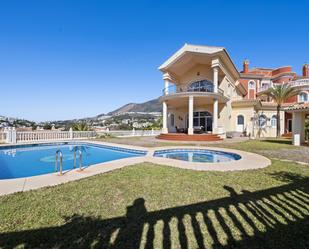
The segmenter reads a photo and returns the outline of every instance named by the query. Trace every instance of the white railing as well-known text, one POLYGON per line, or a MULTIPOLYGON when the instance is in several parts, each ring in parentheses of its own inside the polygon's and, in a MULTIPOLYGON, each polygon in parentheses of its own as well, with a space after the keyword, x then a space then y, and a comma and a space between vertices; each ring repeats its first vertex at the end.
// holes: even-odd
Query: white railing
POLYGON ((16 132, 16 138, 17 142, 41 141, 45 141, 64 140, 81 139, 92 138, 96 136, 96 133, 92 131, 35 131, 31 132, 26 131, 28 132, 16 132))
POLYGON ((17 132, 16 135, 17 142, 39 141, 52 140, 63 140, 70 139, 70 132, 68 131, 35 131, 31 132, 26 131, 28 132, 17 132))
MULTIPOLYGON (((203 87, 186 87, 188 86, 181 87, 174 85, 172 85, 167 87, 162 90, 162 95, 169 95, 179 93, 189 93, 196 92, 205 93, 209 92, 214 93, 214 86, 212 85, 207 86, 203 87)), ((224 91, 220 88, 218 86, 218 94, 224 96, 224 91)))
POLYGON ((2 143, 6 142, 6 132, 0 132, 0 143, 2 143))
POLYGON ((87 139, 96 137, 96 132, 92 131, 71 131, 73 130, 65 131, 16 131, 15 128, 8 128, 3 131, 5 132, 0 132, 0 142, 13 143, 27 142, 50 141, 71 140, 78 139, 87 139))
POLYGON ((98 132, 96 133, 100 136, 101 135, 109 135, 117 137, 126 137, 143 136, 155 136, 160 135, 161 131, 162 130, 138 130, 132 129, 134 130, 110 130, 98 132))
POLYGON ((67 131, 17 131, 11 128, 4 131, 5 132, 0 132, 0 143, 14 143, 29 142, 52 141, 70 140, 81 139, 87 139, 94 138, 101 135, 110 135, 116 137, 124 137, 147 136, 157 136, 162 132, 159 130, 116 130, 108 131, 110 130, 100 132, 90 131, 71 131, 73 130, 67 131))
POLYGON ((267 85, 265 86, 259 87, 257 90, 258 93, 261 92, 265 91, 271 87, 267 85))
POLYGON ((305 86, 309 86, 309 79, 299 79, 297 80, 288 82, 288 84, 294 87, 305 86))
MULTIPOLYGON (((300 79, 292 81, 287 82, 287 84, 291 86, 292 87, 298 87, 305 86, 309 86, 309 78, 305 79, 300 79)), ((261 92, 265 91, 272 86, 265 85, 267 86, 263 86, 259 88, 258 88, 257 92, 261 92)), ((273 86, 279 85, 283 83, 273 83, 273 86)))
POLYGON ((97 133, 94 131, 73 131, 73 137, 71 138, 76 139, 92 138, 93 138, 97 136, 97 133))

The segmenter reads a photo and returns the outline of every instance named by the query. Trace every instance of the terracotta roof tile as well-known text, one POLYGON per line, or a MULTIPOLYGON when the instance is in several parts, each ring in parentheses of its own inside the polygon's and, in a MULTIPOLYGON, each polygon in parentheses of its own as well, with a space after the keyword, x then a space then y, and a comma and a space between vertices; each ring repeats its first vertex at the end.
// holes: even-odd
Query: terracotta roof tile
POLYGON ((284 109, 288 111, 299 110, 306 110, 308 109, 309 111, 309 103, 297 103, 295 104, 290 105, 284 109))

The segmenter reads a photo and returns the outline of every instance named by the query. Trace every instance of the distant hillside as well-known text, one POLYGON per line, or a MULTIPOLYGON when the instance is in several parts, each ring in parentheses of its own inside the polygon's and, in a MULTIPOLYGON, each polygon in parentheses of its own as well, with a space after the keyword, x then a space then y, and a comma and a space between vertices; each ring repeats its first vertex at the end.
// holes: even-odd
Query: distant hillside
POLYGON ((124 113, 129 112, 148 112, 146 113, 153 112, 161 112, 162 110, 162 106, 158 99, 154 99, 143 103, 138 104, 136 103, 130 103, 123 106, 113 111, 108 113, 108 115, 112 115, 124 113))

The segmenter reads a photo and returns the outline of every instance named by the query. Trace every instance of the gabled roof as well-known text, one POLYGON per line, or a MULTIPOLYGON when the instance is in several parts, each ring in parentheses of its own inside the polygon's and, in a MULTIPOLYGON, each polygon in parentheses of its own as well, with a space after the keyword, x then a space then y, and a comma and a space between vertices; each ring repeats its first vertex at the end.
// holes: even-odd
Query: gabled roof
POLYGON ((239 77, 239 73, 236 67, 228 53, 224 47, 208 46, 197 45, 187 44, 187 43, 175 53, 161 65, 158 69, 163 72, 165 72, 169 66, 173 65, 175 63, 186 54, 195 54, 216 55, 222 55, 232 66, 234 72, 233 73, 239 77))
POLYGON ((186 42, 186 44, 165 61, 165 62, 157 69, 162 70, 167 67, 171 64, 175 62, 180 58, 186 53, 197 53, 212 54, 220 52, 226 49, 222 48, 224 47, 207 46, 197 45, 187 44, 186 42))

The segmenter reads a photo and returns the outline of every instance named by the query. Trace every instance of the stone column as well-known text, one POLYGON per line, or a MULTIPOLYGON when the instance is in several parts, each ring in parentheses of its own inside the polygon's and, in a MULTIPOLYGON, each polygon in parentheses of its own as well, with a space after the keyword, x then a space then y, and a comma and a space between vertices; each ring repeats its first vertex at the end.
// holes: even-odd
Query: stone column
MULTIPOLYGON (((218 123, 218 99, 215 98, 214 100, 213 107, 213 118, 212 133, 216 134, 217 133, 218 123)), ((214 89, 214 93, 218 93, 218 67, 213 67, 213 79, 214 89)))
POLYGON ((218 93, 218 67, 213 67, 213 79, 214 89, 214 93, 218 93))
POLYGON ((188 135, 190 135, 194 134, 193 124, 193 120, 194 104, 194 98, 193 96, 189 96, 189 107, 188 114, 189 118, 188 131, 188 135))
POLYGON ((12 142, 11 141, 11 131, 9 127, 5 127, 4 129, 5 135, 6 133, 6 138, 5 142, 8 143, 12 142))
POLYGON ((304 128, 305 122, 305 114, 300 112, 294 112, 293 115, 292 123, 293 141, 293 145, 298 146, 300 146, 305 140, 305 126, 304 128))
POLYGON ((162 132, 163 134, 167 134, 168 133, 167 122, 167 104, 164 100, 163 105, 163 125, 162 132))
POLYGON ((73 140, 73 131, 72 126, 69 130, 70 141, 71 140, 73 140))
POLYGON ((168 79, 164 79, 164 94, 167 95, 169 94, 169 80, 168 79))
POLYGON ((213 118, 212 133, 215 134, 217 133, 218 125, 218 100, 216 99, 214 99, 213 108, 213 118))
POLYGON ((17 132, 14 126, 11 131, 11 143, 15 144, 16 142, 17 144, 17 132))
POLYGON ((171 79, 169 74, 167 73, 166 72, 163 76, 164 84, 164 95, 168 95, 169 93, 169 87, 170 79, 171 79))

